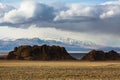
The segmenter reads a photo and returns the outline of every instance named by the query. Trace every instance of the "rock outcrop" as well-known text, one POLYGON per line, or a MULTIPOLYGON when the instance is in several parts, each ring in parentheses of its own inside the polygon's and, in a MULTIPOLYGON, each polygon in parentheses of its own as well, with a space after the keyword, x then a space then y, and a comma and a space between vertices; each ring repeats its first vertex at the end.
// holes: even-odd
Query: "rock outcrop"
POLYGON ((69 55, 64 47, 54 46, 50 46, 46 45, 40 46, 36 45, 34 46, 30 46, 26 45, 26 46, 15 47, 14 50, 14 51, 9 52, 9 53, 6 58, 6 59, 13 60, 76 60, 70 55, 69 55))
POLYGON ((106 58, 105 57, 105 53, 103 51, 99 51, 93 50, 92 51, 85 55, 82 59, 83 60, 88 60, 92 61, 101 60, 105 60, 106 58))
POLYGON ((116 52, 112 50, 112 51, 107 52, 106 55, 107 60, 120 60, 120 54, 119 54, 116 52))
POLYGON ((116 53, 118 52, 113 51, 113 50, 106 53, 102 51, 100 51, 92 50, 92 51, 85 55, 81 60, 95 61, 99 61, 110 60, 120 60, 120 54, 116 53))

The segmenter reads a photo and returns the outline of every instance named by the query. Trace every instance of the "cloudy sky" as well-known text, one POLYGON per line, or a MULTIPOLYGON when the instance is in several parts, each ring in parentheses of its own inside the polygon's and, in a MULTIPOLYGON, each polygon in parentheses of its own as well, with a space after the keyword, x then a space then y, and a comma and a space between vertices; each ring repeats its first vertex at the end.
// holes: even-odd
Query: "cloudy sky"
POLYGON ((103 45, 116 47, 120 47, 120 0, 0 0, 0 39, 5 40, 13 39, 11 40, 13 40, 21 38, 38 38, 46 40, 57 40, 72 39, 82 41, 89 41, 98 44, 103 45))

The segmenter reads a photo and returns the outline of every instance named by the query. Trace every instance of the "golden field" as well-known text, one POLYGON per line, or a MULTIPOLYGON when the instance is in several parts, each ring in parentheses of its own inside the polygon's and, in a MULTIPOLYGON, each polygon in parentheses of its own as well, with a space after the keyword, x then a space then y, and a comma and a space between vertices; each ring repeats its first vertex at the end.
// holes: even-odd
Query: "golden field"
POLYGON ((120 62, 107 61, 103 62, 86 62, 80 61, 9 61, 1 60, 0 63, 0 80, 120 80, 120 62))

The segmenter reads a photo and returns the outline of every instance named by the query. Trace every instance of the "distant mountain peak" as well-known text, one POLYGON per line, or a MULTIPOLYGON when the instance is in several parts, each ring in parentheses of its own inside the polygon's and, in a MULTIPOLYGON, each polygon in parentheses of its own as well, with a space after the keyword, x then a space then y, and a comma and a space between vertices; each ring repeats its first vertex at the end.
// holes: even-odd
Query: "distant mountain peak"
POLYGON ((43 44, 52 45, 57 45, 65 47, 67 50, 68 51, 87 51, 87 52, 93 49, 102 50, 106 51, 113 50, 120 51, 120 48, 116 47, 109 47, 98 45, 92 42, 81 41, 68 38, 69 39, 63 39, 56 41, 58 40, 43 40, 38 38, 26 39, 28 38, 24 38, 20 39, 17 39, 13 41, 14 40, 6 40, 8 41, 4 40, 0 40, 0 51, 8 51, 13 50, 13 48, 18 46, 25 45, 32 45, 30 46, 37 45, 45 45, 43 44))

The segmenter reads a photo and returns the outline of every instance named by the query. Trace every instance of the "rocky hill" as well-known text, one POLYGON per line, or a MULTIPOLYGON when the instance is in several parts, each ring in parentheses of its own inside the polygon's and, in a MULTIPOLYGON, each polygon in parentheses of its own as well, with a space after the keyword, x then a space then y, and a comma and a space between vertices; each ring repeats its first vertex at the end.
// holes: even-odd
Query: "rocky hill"
POLYGON ((25 45, 23 46, 15 47, 13 51, 9 52, 9 53, 6 58, 6 59, 13 60, 76 60, 70 55, 69 55, 64 47, 56 46, 50 46, 46 45, 40 46, 37 45, 33 46, 25 45))
POLYGON ((119 54, 116 52, 112 50, 113 51, 106 52, 93 50, 92 51, 85 55, 82 59, 83 60, 95 61, 99 61, 110 60, 120 60, 120 54, 119 54))

